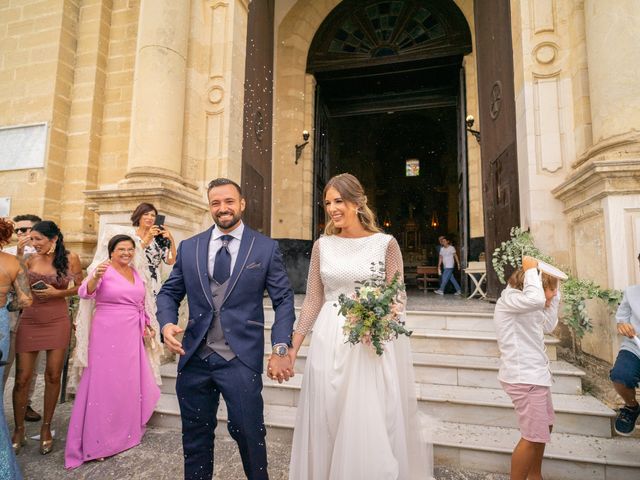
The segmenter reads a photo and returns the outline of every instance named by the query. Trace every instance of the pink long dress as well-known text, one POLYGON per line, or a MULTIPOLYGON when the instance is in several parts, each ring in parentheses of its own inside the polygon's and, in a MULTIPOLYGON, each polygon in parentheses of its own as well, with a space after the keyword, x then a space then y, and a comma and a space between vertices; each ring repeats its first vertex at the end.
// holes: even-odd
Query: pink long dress
POLYGON ((84 370, 77 391, 68 431, 65 452, 65 468, 75 468, 88 461, 114 455, 139 444, 160 395, 143 346, 143 329, 149 321, 144 311, 145 286, 142 280, 134 270, 134 285, 112 268, 108 268, 93 294, 87 292, 87 280, 80 286, 79 295, 83 298, 95 298, 96 306, 91 327, 88 355, 88 367, 84 370))

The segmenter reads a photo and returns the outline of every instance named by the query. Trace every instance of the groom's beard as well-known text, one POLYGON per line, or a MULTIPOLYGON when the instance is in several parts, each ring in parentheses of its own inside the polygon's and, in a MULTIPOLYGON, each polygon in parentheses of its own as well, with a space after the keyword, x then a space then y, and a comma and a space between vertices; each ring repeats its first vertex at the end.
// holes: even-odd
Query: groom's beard
POLYGON ((240 221, 242 217, 242 213, 233 214, 231 218, 225 221, 221 221, 219 218, 220 216, 228 214, 230 212, 223 212, 216 215, 213 219, 215 224, 220 228, 226 230, 232 228, 240 221))

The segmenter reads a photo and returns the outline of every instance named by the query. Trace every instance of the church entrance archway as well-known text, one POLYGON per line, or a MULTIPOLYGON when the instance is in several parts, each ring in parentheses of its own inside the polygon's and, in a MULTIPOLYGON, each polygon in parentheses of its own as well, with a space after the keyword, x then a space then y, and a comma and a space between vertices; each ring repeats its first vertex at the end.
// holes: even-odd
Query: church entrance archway
POLYGON ((329 177, 342 172, 354 173, 362 181, 370 203, 384 229, 396 237, 403 251, 408 282, 414 280, 418 265, 437 265, 439 235, 451 235, 463 258, 467 258, 469 243, 468 181, 463 57, 471 51, 471 34, 466 19, 454 3, 431 0, 346 0, 339 4, 324 20, 313 39, 307 60, 307 72, 314 75, 316 82, 314 157, 314 199, 313 220, 314 236, 319 235, 324 225, 322 190, 329 177))

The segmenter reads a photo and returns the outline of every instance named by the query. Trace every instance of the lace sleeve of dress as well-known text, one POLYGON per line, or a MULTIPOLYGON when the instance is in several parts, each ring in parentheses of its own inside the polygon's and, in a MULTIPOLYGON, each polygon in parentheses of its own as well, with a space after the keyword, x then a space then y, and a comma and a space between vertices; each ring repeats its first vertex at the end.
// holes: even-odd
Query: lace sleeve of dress
POLYGON ((308 276, 306 293, 298 322, 294 332, 306 336, 312 328, 324 302, 324 288, 320 273, 320 242, 319 240, 314 243, 312 251, 308 276))
MULTIPOLYGON (((402 255, 399 245, 395 238, 392 238, 389 242, 387 246, 385 263, 386 279, 387 283, 390 283, 393 279, 395 274, 398 273, 400 281, 404 282, 404 277, 403 273, 404 271, 402 255)), ((400 310, 404 312, 406 304, 406 292, 401 292, 398 298, 400 305, 400 310)))

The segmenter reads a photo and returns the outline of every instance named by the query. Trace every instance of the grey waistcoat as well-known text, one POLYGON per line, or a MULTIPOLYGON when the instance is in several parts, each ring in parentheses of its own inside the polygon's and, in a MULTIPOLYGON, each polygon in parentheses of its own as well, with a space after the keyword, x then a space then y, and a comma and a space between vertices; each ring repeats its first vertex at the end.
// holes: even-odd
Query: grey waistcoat
POLYGON ((229 283, 229 279, 223 284, 218 284, 215 280, 210 277, 209 282, 211 290, 214 310, 214 315, 206 337, 206 341, 199 349, 197 353, 199 357, 203 360, 215 352, 228 361, 232 360, 236 356, 229 346, 225 339, 220 320, 220 313, 226 290, 229 283))

